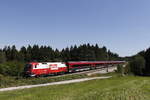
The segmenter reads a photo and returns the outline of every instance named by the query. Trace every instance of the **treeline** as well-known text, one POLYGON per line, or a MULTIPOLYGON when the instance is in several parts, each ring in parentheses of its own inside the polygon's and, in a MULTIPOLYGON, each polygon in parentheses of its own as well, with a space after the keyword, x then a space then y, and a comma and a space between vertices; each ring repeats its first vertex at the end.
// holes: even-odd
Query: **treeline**
POLYGON ((126 69, 127 74, 128 73, 132 73, 136 75, 140 75, 144 76, 142 75, 146 76, 144 75, 149 76, 150 74, 150 48, 149 48, 146 50, 142 51, 131 57, 126 57, 126 60, 129 61, 127 66, 126 69))
POLYGON ((113 53, 105 47, 101 47, 101 49, 98 45, 82 44, 84 45, 76 46, 77 45, 71 46, 69 49, 68 47, 64 49, 60 50, 56 49, 54 50, 52 47, 48 46, 42 46, 36 45, 25 47, 24 46, 19 50, 16 49, 16 45, 15 47, 14 45, 10 47, 11 46, 4 47, 4 48, 0 50, 0 63, 3 63, 9 61, 29 62, 32 61, 43 61, 41 62, 50 61, 85 61, 108 60, 116 60, 120 59, 118 55, 119 54, 113 53))

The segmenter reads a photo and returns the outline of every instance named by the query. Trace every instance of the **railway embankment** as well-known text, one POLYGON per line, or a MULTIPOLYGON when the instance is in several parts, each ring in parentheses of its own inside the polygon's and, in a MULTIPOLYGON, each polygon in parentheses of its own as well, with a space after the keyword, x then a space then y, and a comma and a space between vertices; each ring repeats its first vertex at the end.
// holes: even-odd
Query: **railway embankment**
POLYGON ((102 69, 92 70, 80 72, 75 73, 71 73, 57 76, 40 77, 38 78, 23 78, 9 77, 0 75, 0 89, 4 88, 13 87, 21 86, 32 85, 44 84, 48 83, 57 82, 69 80, 79 79, 86 78, 96 77, 105 76, 114 76, 112 75, 114 74, 109 72, 113 72, 116 69, 114 68, 109 69, 109 71, 108 73, 106 68, 102 69), (113 71, 112 69, 113 69, 114 69, 113 71))
POLYGON ((32 85, 21 86, 15 87, 6 88, 2 88, 1 87, 0 92, 5 91, 9 91, 21 89, 29 88, 40 87, 54 85, 68 84, 82 82, 92 80, 101 79, 105 79, 113 77, 111 76, 104 76, 102 77, 97 77, 85 78, 79 79, 69 80, 57 82, 48 83, 44 84, 32 85))

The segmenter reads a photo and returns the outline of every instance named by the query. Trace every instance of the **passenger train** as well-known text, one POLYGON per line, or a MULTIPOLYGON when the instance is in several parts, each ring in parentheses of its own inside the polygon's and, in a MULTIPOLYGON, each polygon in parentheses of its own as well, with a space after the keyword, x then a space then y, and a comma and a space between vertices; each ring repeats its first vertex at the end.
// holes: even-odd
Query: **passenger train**
POLYGON ((74 62, 70 61, 68 62, 31 62, 26 65, 24 69, 24 76, 33 77, 35 77, 45 75, 56 75, 68 73, 80 71, 90 70, 92 69, 96 69, 100 68, 109 67, 109 65, 114 65, 123 64, 126 62, 124 61, 76 61, 74 62))

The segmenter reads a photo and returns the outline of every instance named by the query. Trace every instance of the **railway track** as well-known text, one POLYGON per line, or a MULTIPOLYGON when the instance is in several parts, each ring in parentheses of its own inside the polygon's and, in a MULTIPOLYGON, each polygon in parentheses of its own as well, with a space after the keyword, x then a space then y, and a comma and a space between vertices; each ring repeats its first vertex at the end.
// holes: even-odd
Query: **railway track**
MULTIPOLYGON (((114 71, 108 71, 110 72, 105 71, 108 69, 105 67, 97 69, 96 69, 84 71, 80 71, 71 73, 64 74, 55 76, 51 76, 52 78, 65 76, 72 75, 85 74, 90 75, 96 73, 94 74, 99 73, 103 73, 101 74, 112 72, 114 71)), ((115 68, 117 67, 109 67, 108 70, 112 69, 113 70, 117 69, 115 68)))

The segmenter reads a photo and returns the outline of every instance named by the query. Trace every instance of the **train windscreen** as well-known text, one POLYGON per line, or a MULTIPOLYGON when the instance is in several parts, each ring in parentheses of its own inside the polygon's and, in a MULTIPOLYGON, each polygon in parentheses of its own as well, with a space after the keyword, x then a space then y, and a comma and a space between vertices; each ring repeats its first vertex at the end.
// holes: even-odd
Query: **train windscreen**
POLYGON ((24 69, 25 72, 31 70, 32 66, 31 64, 26 64, 26 65, 24 69))

